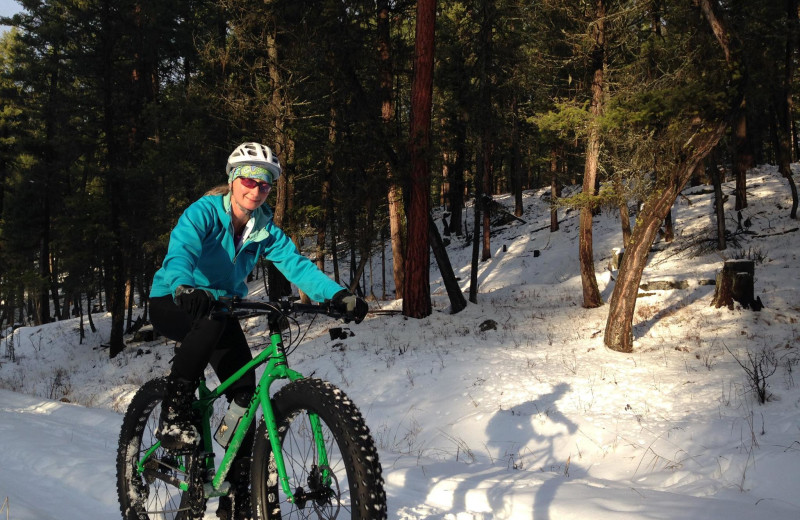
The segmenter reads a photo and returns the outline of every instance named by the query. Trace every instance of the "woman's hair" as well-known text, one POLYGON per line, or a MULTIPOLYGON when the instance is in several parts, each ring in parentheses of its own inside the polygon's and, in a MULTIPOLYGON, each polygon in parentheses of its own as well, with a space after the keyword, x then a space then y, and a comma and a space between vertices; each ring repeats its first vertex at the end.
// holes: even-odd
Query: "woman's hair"
POLYGON ((216 186, 207 191, 204 195, 226 195, 230 190, 229 184, 222 184, 217 186, 216 186))

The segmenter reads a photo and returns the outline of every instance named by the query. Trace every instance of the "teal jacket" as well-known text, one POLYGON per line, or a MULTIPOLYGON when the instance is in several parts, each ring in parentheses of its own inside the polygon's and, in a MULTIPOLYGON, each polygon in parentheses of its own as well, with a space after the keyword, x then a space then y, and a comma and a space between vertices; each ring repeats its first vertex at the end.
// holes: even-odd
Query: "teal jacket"
POLYGON ((239 251, 235 250, 230 194, 223 195, 210 195, 202 197, 187 208, 172 231, 167 252, 161 267, 154 276, 150 297, 173 295, 178 286, 185 285, 208 290, 217 298, 221 296, 247 296, 246 278, 253 269, 259 257, 263 256, 272 261, 288 280, 296 285, 313 300, 321 302, 330 299, 342 288, 321 271, 307 258, 299 253, 292 241, 274 223, 271 209, 264 204, 253 213, 254 227, 239 251))

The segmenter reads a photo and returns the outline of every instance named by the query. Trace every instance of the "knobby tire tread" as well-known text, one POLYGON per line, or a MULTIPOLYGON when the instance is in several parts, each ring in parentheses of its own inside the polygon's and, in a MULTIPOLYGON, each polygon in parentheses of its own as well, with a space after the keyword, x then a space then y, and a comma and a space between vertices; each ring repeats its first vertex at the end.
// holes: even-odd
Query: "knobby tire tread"
MULTIPOLYGON (((330 431, 338 447, 334 447, 330 463, 337 476, 337 483, 349 483, 348 489, 343 491, 348 505, 339 512, 338 518, 356 520, 383 520, 387 519, 386 498, 382 471, 374 441, 357 407, 343 392, 330 383, 317 379, 302 379, 284 386, 273 398, 273 405, 288 473, 291 480, 294 470, 308 471, 309 467, 297 468, 303 462, 286 450, 292 450, 292 444, 287 436, 292 429, 300 427, 294 419, 305 419, 307 411, 318 414, 323 426, 323 430, 330 431), (334 458, 341 458, 341 466, 334 458)), ((291 520, 295 518, 328 518, 324 511, 320 514, 313 503, 305 504, 303 510, 288 502, 277 481, 277 474, 265 423, 262 419, 257 430, 252 463, 252 499, 255 517, 260 520, 291 520)), ((294 486, 307 486, 308 479, 307 475, 292 482, 294 486)))

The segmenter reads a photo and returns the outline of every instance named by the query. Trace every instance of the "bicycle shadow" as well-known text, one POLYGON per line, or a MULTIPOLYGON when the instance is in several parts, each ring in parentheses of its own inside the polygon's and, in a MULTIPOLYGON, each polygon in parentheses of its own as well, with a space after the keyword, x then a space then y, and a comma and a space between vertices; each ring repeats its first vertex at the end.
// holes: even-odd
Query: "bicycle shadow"
MULTIPOLYGON (((536 399, 513 407, 509 411, 500 410, 490 419, 487 429, 488 445, 497 447, 502 453, 503 448, 531 446, 529 452, 519 454, 520 471, 533 471, 565 474, 569 471, 568 462, 556 452, 556 443, 559 438, 572 435, 577 432, 579 426, 558 409, 557 404, 570 390, 570 385, 564 382, 554 386, 551 392, 536 399)), ((533 501, 533 520, 548 520, 550 508, 555 498, 558 487, 565 481, 561 478, 549 478, 538 486, 533 501)))
MULTIPOLYGON (((567 480, 563 477, 568 463, 556 450, 556 442, 577 432, 579 426, 557 408, 556 403, 568 393, 570 385, 562 383, 553 387, 552 391, 535 399, 495 413, 489 421, 486 431, 488 440, 486 448, 493 452, 489 460, 476 462, 469 476, 453 475, 453 465, 463 466, 460 462, 444 462, 425 467, 423 482, 414 478, 414 485, 425 497, 423 507, 428 507, 442 495, 448 496, 446 509, 425 516, 430 520, 450 520, 464 517, 487 520, 497 517, 508 517, 515 500, 508 499, 533 486, 536 490, 533 497, 519 497, 526 504, 532 504, 533 520, 550 520, 550 510, 559 487, 567 480), (488 508, 491 512, 479 512, 488 508)), ((572 465, 569 469, 570 473, 582 473, 581 469, 572 465)), ((516 512, 514 518, 521 518, 516 512)))

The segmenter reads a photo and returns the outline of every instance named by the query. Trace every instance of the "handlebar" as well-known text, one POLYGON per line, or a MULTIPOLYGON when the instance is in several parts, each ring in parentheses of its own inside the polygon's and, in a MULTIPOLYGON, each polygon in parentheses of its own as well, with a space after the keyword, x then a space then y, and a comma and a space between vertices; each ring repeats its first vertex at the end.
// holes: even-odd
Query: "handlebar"
POLYGON ((330 301, 319 304, 305 304, 281 300, 277 301, 266 302, 243 299, 236 297, 223 297, 216 301, 211 312, 211 317, 232 317, 241 318, 265 315, 276 318, 291 314, 301 313, 306 314, 323 314, 336 319, 353 319, 348 314, 335 308, 330 301))

